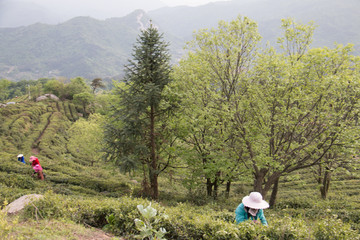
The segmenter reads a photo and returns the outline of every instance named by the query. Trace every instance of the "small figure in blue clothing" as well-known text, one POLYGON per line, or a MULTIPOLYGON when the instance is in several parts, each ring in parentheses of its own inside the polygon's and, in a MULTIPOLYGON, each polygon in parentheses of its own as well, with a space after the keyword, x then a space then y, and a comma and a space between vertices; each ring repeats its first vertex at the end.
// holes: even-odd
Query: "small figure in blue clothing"
POLYGON ((26 164, 23 154, 20 154, 17 156, 18 160, 19 161, 25 164, 26 164))
POLYGON ((267 226, 268 224, 264 215, 263 210, 269 207, 269 205, 264 199, 263 201, 262 195, 258 192, 251 192, 249 196, 247 196, 242 199, 242 203, 237 207, 235 211, 236 217, 236 222, 237 224, 246 220, 250 220, 254 222, 255 223, 261 224, 267 226))

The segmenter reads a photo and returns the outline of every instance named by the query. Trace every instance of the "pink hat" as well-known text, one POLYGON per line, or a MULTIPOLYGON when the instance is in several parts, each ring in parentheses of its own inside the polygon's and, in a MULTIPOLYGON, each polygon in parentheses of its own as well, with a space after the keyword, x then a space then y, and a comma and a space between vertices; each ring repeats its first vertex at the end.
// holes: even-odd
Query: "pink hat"
POLYGON ((264 199, 263 201, 262 195, 258 192, 251 192, 250 195, 243 198, 242 202, 244 205, 244 206, 255 209, 265 209, 269 207, 269 205, 264 199))
POLYGON ((31 156, 30 158, 30 162, 35 161, 33 160, 38 159, 34 156, 31 156))

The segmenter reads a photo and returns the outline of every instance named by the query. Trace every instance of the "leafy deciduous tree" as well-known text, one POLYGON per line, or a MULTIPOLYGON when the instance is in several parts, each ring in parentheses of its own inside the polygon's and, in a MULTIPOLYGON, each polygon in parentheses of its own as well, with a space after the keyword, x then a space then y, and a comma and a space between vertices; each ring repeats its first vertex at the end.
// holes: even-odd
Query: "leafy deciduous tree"
POLYGON ((73 79, 72 80, 71 78, 70 83, 66 84, 65 87, 66 98, 72 100, 74 95, 77 94, 84 92, 90 92, 90 87, 85 83, 85 79, 81 78, 82 77, 78 77, 73 79))
POLYGON ((103 83, 101 78, 96 78, 92 80, 91 84, 90 84, 94 94, 95 94, 96 89, 100 88, 104 88, 106 86, 103 83))
POLYGON ((87 92, 81 92, 83 93, 74 94, 73 98, 74 102, 82 106, 83 110, 83 113, 87 115, 90 114, 87 111, 87 106, 92 103, 93 103, 94 99, 94 97, 91 93, 87 92))
POLYGON ((234 114, 237 108, 239 97, 243 94, 245 79, 249 74, 252 61, 255 60, 256 46, 261 37, 257 31, 257 24, 249 18, 240 16, 231 22, 220 21, 216 29, 198 31, 189 46, 191 50, 187 58, 182 61, 176 72, 179 85, 182 85, 181 90, 186 94, 183 103, 187 103, 181 117, 189 133, 182 138, 186 144, 195 150, 197 154, 189 157, 189 168, 197 168, 196 175, 205 177, 208 196, 217 196, 218 186, 225 181, 227 182, 227 189, 229 193, 231 181, 238 175, 242 152, 237 151, 238 147, 233 134, 234 114))
POLYGON ((11 84, 12 83, 8 80, 4 79, 0 79, 0 100, 6 100, 8 98, 9 94, 9 89, 8 89, 11 84))
POLYGON ((68 131, 70 136, 68 143, 68 148, 71 153, 75 156, 87 162, 92 166, 97 160, 98 162, 104 152, 101 151, 103 147, 101 143, 103 139, 103 130, 102 126, 104 119, 100 114, 93 114, 87 119, 80 119, 74 123, 68 131))
POLYGON ((261 191, 265 197, 267 192, 274 186, 270 201, 271 205, 275 203, 277 188, 277 183, 282 175, 318 164, 333 150, 338 150, 347 128, 353 127, 358 114, 359 94, 359 76, 357 68, 358 64, 356 58, 351 56, 349 46, 345 47, 339 46, 333 50, 329 49, 313 49, 308 52, 303 52, 309 42, 308 38, 312 35, 307 33, 300 34, 296 31, 313 32, 312 26, 307 27, 293 23, 284 22, 286 44, 292 46, 283 49, 293 49, 282 54, 277 54, 272 48, 260 57, 254 69, 255 75, 252 82, 249 86, 247 101, 243 101, 243 109, 236 119, 238 124, 238 133, 245 143, 254 176, 254 190, 261 191), (290 31, 294 35, 288 35, 290 31), (287 28, 291 27, 291 31, 287 28))

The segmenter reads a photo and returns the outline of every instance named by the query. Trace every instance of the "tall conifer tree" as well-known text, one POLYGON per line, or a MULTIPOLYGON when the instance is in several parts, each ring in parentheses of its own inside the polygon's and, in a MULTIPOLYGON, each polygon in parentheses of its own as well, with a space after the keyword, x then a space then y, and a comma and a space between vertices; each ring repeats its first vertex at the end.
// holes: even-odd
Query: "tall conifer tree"
POLYGON ((146 29, 142 30, 133 49, 132 59, 125 67, 125 76, 124 78, 125 86, 117 86, 116 93, 120 98, 119 102, 112 112, 112 121, 107 127, 106 133, 107 149, 109 158, 115 160, 123 169, 128 170, 141 164, 144 171, 144 192, 150 195, 151 198, 158 199, 158 176, 167 164, 160 165, 161 159, 159 153, 162 142, 162 132, 160 128, 166 120, 167 109, 162 106, 163 95, 162 93, 164 88, 170 81, 170 55, 168 52, 168 44, 163 40, 163 36, 150 22, 150 26, 146 29), (148 187, 148 178, 150 181, 150 190, 148 187))

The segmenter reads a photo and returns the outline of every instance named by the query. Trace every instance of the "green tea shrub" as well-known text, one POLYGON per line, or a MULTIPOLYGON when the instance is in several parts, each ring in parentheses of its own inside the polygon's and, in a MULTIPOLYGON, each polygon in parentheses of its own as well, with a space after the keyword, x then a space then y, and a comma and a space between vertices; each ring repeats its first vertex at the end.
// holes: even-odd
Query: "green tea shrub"
POLYGON ((1 158, 4 160, 0 161, 0 171, 7 173, 19 173, 23 174, 28 175, 30 176, 32 172, 32 168, 29 165, 25 164, 22 163, 17 160, 16 156, 17 155, 13 156, 9 154, 4 153, 0 155, 1 156, 7 155, 12 158, 1 158))
POLYGON ((60 155, 66 152, 66 138, 65 140, 66 129, 70 126, 70 122, 67 120, 65 120, 62 114, 56 111, 51 117, 50 123, 47 127, 43 134, 39 143, 39 147, 42 153, 50 158, 55 159, 60 155))
POLYGON ((139 199, 133 199, 126 197, 118 199, 111 199, 91 197, 92 198, 85 198, 66 197, 62 195, 58 195, 48 191, 43 199, 39 200, 32 205, 27 206, 24 211, 24 216, 35 218, 39 216, 43 218, 70 219, 73 221, 96 227, 103 227, 108 223, 106 220, 107 216, 112 214, 116 217, 113 220, 114 226, 119 234, 131 234, 136 233, 134 219, 139 217, 139 213, 136 208, 137 205, 142 204, 148 204, 147 200, 139 199))
MULTIPOLYGON (((95 190, 87 188, 80 186, 71 185, 67 187, 70 189, 69 190, 77 194, 88 195, 93 196, 95 196, 99 193, 95 191, 95 190)), ((62 186, 60 189, 63 188, 62 186)))
POLYGON ((69 103, 68 105, 70 113, 74 122, 75 121, 78 119, 79 119, 79 117, 74 104, 73 103, 69 103))
POLYGON ((356 231, 352 229, 350 224, 344 223, 339 219, 333 218, 328 218, 323 220, 317 221, 315 222, 314 231, 314 235, 315 239, 320 240, 337 240, 341 239, 348 240, 346 239, 356 240, 360 239, 360 234, 356 231))
MULTIPOLYGON (((285 216, 279 217, 273 214, 268 214, 268 218, 269 226, 264 226, 260 224, 254 224, 250 221, 237 224, 229 220, 232 213, 220 213, 207 207, 195 207, 189 204, 179 204, 174 207, 169 207, 165 208, 156 203, 152 203, 152 207, 156 209, 159 213, 159 221, 153 223, 152 228, 157 229, 163 228, 166 229, 165 239, 172 239, 265 239, 285 239, 359 239, 359 235, 356 231, 352 230, 350 224, 343 223, 340 219, 328 218, 324 220, 320 219, 314 221, 308 222, 304 219, 285 216)), ((150 204, 147 200, 138 198, 122 197, 117 199, 100 197, 77 197, 58 195, 50 192, 42 199, 25 209, 25 215, 34 218, 38 216, 45 218, 69 219, 76 222, 100 228, 105 227, 107 230, 119 235, 133 237, 139 233, 134 221, 141 216, 137 208, 138 205, 146 206, 150 204)))
POLYGON ((27 175, 10 173, 0 172, 0 181, 1 183, 7 185, 5 186, 11 187, 25 189, 34 189, 35 185, 34 181, 29 174, 27 177, 27 175))
POLYGON ((352 209, 354 210, 348 209, 343 209, 336 211, 336 216, 337 214, 338 218, 342 219, 342 221, 347 222, 352 222, 358 224, 360 224, 360 210, 358 209, 352 209))
POLYGON ((280 209, 290 208, 295 209, 303 209, 312 208, 314 205, 315 204, 308 199, 309 198, 305 198, 295 197, 297 198, 281 199, 275 206, 275 208, 280 209))
POLYGON ((70 107, 70 103, 68 102, 63 102, 64 108, 64 110, 65 114, 69 121, 73 121, 77 120, 73 117, 72 111, 70 107))
POLYGON ((28 190, 17 188, 9 187, 3 184, 0 184, 0 193, 1 191, 0 198, 0 202, 2 202, 6 201, 11 202, 24 195, 26 195, 32 193, 32 190, 28 190))
MULTIPOLYGON (((7 213, 3 211, 0 211, 0 239, 9 239, 7 240, 16 239, 12 237, 11 234, 13 230, 13 226, 18 223, 18 218, 13 219, 12 221, 8 221, 7 218, 7 213)), ((6 205, 6 201, 5 204, 3 205, 6 205)))
POLYGON ((292 218, 288 216, 285 216, 281 218, 276 218, 272 217, 267 219, 270 224, 266 229, 265 233, 266 233, 267 238, 276 240, 279 239, 290 240, 295 239, 293 240, 300 239, 312 239, 311 232, 310 230, 309 232, 309 227, 306 222, 302 219, 294 218, 292 218))

